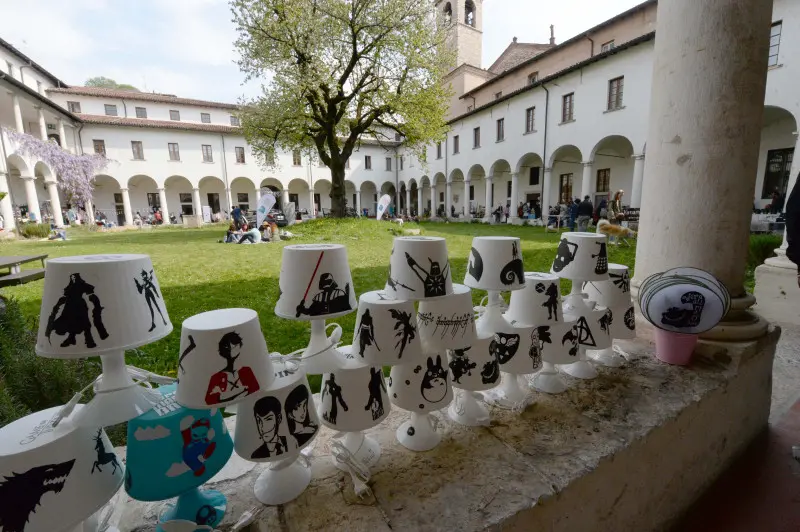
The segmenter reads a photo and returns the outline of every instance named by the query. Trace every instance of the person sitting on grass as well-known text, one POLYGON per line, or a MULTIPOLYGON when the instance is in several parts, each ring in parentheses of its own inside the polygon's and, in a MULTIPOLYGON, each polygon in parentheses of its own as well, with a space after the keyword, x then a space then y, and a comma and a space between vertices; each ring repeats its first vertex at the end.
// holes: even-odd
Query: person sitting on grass
POLYGON ((254 226, 252 229, 248 229, 246 223, 242 228, 244 232, 238 242, 238 244, 242 244, 246 242, 253 244, 257 243, 261 241, 261 234, 258 228, 254 226))
POLYGON ((234 222, 231 222, 227 231, 225 238, 224 243, 235 243, 236 241, 237 228, 234 222))

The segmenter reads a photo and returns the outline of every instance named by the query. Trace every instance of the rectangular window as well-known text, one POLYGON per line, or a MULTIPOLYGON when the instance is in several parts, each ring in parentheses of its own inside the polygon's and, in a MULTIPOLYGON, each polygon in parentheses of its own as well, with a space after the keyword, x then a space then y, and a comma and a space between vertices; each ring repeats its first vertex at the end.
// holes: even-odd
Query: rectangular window
POLYGON ((392 169, 392 160, 390 157, 386 157, 388 158, 385 158, 386 171, 391 171, 392 169))
POLYGON ((535 107, 531 107, 526 109, 525 122, 525 133, 531 133, 534 131, 534 127, 535 107))
POLYGON ((367 155, 365 157, 365 169, 370 170, 372 169, 371 160, 371 156, 367 155))
POLYGON ((147 111, 145 107, 135 107, 135 113, 137 118, 146 119, 147 117, 147 111))
POLYGON ((181 205, 181 211, 182 215, 187 216, 191 216, 194 214, 193 209, 192 193, 179 193, 179 202, 181 205))
POLYGON ((624 77, 619 77, 609 81, 608 96, 608 110, 610 111, 622 108, 623 104, 623 99, 624 77))
POLYGON ((157 192, 155 193, 146 193, 149 210, 151 213, 155 209, 160 211, 161 205, 160 200, 160 196, 157 192))
POLYGON ((41 81, 37 80, 36 82, 37 88, 37 92, 41 94, 42 92, 42 85, 41 81))
POLYGON ((170 120, 176 121, 180 121, 180 112, 177 110, 170 110, 169 112, 170 120))
POLYGON ((496 125, 497 141, 499 142, 504 140, 504 118, 503 118, 496 120, 496 125))
POLYGON ((788 149, 769 150, 767 154, 767 158, 762 191, 762 199, 770 199, 775 191, 786 197, 794 152, 794 148, 786 148, 788 149))
POLYGON ((540 167, 531 167, 529 170, 529 186, 538 186, 540 179, 540 167))
POLYGON ((601 169, 597 171, 596 182, 596 192, 609 192, 610 188, 610 169, 601 169))
POLYGON ((123 204, 122 193, 115 193, 113 194, 114 198, 114 201, 116 205, 121 205, 123 204))
POLYGON ((133 157, 134 160, 144 160, 142 141, 131 141, 131 145, 133 157))
POLYGON ((95 139, 93 141, 94 153, 99 155, 106 156, 106 150, 104 140, 99 140, 95 139))
POLYGON ((442 157, 442 146, 441 142, 438 142, 437 145, 436 150, 437 148, 437 159, 441 159, 442 157))
POLYGON ((235 147, 236 163, 243 164, 245 163, 245 154, 244 147, 235 147))
POLYGON ((562 96, 562 123, 570 121, 574 119, 574 93, 570 93, 562 96))
POLYGON ((241 209, 245 210, 249 210, 249 197, 248 193, 237 193, 237 202, 240 208, 241 209))
POLYGON ((296 166, 300 166, 302 165, 302 161, 301 154, 300 150, 294 150, 293 153, 293 165, 296 166))
POLYGON ((460 140, 459 135, 455 135, 453 138, 453 153, 457 155, 460 151, 460 140))
POLYGON ((560 202, 565 203, 569 203, 573 195, 572 188, 573 190, 573 176, 572 172, 567 174, 560 174, 559 190, 559 194, 560 202))
POLYGON ((473 129, 473 147, 475 148, 479 148, 481 144, 480 129, 480 127, 477 127, 473 129))
POLYGON ((67 103, 68 107, 68 110, 73 113, 81 113, 81 106, 80 102, 72 101, 68 101, 67 103))
POLYGON ((116 105, 110 104, 105 104, 104 107, 105 111, 105 115, 110 116, 118 116, 117 107, 116 105))
POLYGON ((239 127, 240 125, 240 121, 239 117, 235 116, 230 116, 230 125, 235 127, 239 127))
POLYGON ((539 71, 529 74, 527 80, 529 85, 531 85, 537 82, 539 77, 539 71))
POLYGON ((469 190, 469 199, 470 201, 474 201, 475 197, 475 189, 474 185, 470 185, 469 190))
POLYGON ((213 158, 212 149, 211 145, 202 145, 202 150, 203 162, 213 162, 213 158))
POLYGON ((509 181, 507 183, 507 198, 510 198, 512 193, 512 183, 513 182, 509 181))
POLYGON ((614 40, 609 40, 611 41, 606 42, 601 45, 601 53, 609 51, 615 48, 615 44, 614 40))
POLYGON ((399 159, 400 168, 398 168, 402 171, 404 167, 404 156, 401 155, 399 159))
POLYGON ((772 24, 770 32, 770 42, 768 66, 778 66, 778 61, 779 49, 782 31, 782 21, 779 21, 772 24))
POLYGON ((494 99, 498 99, 501 98, 503 94, 502 91, 498 91, 500 92, 496 92, 494 96, 496 98, 494 99))
POLYGON ((180 161, 179 147, 178 143, 168 143, 169 159, 171 161, 180 161))
POLYGON ((211 123, 211 120, 210 113, 201 113, 201 123, 207 123, 207 124, 211 123))

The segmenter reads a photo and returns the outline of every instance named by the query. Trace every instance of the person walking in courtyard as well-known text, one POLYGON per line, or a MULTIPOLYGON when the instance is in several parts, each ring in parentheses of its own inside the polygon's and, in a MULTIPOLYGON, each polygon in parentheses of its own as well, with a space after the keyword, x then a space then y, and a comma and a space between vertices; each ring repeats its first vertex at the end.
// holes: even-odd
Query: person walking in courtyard
POLYGON ((579 198, 575 198, 573 202, 569 205, 568 209, 569 215, 569 225, 572 232, 576 232, 576 221, 578 217, 578 207, 581 203, 579 198))
POLYGON ((586 195, 583 201, 577 206, 577 221, 578 231, 585 232, 588 230, 588 225, 592 218, 593 209, 593 205, 590 200, 590 196, 586 195))
POLYGON ((615 225, 619 225, 624 218, 624 213, 622 203, 622 199, 624 194, 624 190, 618 190, 608 208, 609 212, 609 221, 615 225))

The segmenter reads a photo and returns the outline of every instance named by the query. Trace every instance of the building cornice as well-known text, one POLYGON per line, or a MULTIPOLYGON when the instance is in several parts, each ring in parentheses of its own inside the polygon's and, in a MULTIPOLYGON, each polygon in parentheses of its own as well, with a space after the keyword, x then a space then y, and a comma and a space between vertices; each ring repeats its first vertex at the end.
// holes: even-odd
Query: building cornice
POLYGON ((58 113, 63 115, 68 118, 77 122, 83 121, 76 115, 52 101, 6 73, 0 72, 0 80, 5 82, 24 92, 27 95, 37 100, 58 113))
POLYGON ((52 74, 8 42, 1 38, 0 39, 0 45, 27 63, 27 65, 37 70, 41 74, 48 78, 51 82, 58 86, 68 87, 68 85, 52 74))
POLYGON ((166 94, 152 93, 95 87, 71 87, 67 88, 55 88, 46 90, 50 93, 69 94, 94 97, 122 99, 140 101, 145 101, 157 103, 170 103, 180 105, 184 105, 232 110, 237 110, 240 106, 233 104, 178 97, 173 95, 166 94))
POLYGON ((187 122, 144 119, 124 117, 117 117, 101 115, 79 114, 80 119, 87 124, 127 127, 197 131, 216 133, 235 133, 243 136, 242 131, 240 127, 217 124, 211 124, 187 122))

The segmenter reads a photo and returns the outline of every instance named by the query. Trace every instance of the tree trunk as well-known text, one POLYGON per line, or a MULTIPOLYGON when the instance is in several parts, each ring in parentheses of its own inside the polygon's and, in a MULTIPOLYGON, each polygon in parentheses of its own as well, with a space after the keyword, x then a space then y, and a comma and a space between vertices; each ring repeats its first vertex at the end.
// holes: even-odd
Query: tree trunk
POLYGON ((336 218, 343 218, 346 214, 346 199, 345 176, 345 169, 344 162, 332 161, 330 168, 332 185, 330 194, 331 202, 331 217, 336 218))

